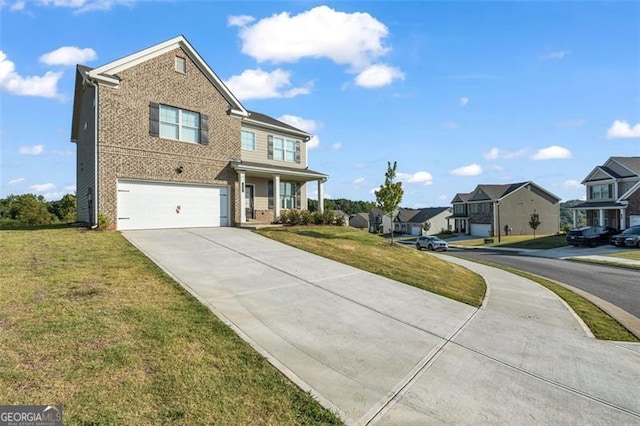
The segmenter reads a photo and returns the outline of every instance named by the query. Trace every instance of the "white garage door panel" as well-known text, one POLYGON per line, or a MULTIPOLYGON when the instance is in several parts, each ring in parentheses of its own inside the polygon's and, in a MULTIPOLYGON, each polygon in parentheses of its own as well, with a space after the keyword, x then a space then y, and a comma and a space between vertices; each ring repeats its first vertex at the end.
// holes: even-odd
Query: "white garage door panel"
POLYGON ((488 237, 490 233, 491 225, 489 224, 471 224, 470 227, 470 232, 472 236, 488 237))
POLYGON ((122 230, 220 226, 228 226, 227 188, 219 187, 192 185, 123 181, 118 183, 118 229, 122 230))
POLYGON ((640 215, 631 215, 630 218, 630 222, 629 226, 635 226, 640 225, 640 215))

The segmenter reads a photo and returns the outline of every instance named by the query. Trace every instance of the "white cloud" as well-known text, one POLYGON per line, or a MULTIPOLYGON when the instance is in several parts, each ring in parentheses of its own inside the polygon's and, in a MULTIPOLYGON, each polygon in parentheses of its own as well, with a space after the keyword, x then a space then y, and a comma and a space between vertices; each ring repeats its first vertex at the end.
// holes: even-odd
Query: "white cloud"
POLYGON ((564 182, 562 184, 563 189, 567 190, 574 189, 583 189, 583 186, 579 181, 571 179, 572 180, 567 180, 564 182))
POLYGON ((353 166, 353 168, 358 169, 362 169, 366 168, 366 164, 362 163, 354 163, 353 166))
POLYGON ((73 9, 79 13, 87 12, 97 10, 110 10, 113 6, 121 5, 130 6, 134 4, 136 0, 40 0, 39 3, 45 6, 61 7, 73 9))
MULTIPOLYGON (((286 114, 279 117, 278 116, 278 120, 311 134, 315 132, 319 127, 321 127, 319 123, 314 120, 310 119, 305 119, 301 117, 293 115, 286 114)), ((318 147, 320 143, 320 138, 315 134, 307 143, 307 149, 313 149, 318 147)))
POLYGON ((490 169, 494 171, 496 171, 500 172, 505 170, 506 169, 502 166, 498 165, 493 164, 495 165, 491 165, 490 169))
POLYGON ((375 192, 379 190, 380 188, 381 187, 376 187, 371 189, 370 188, 369 193, 375 195, 375 192))
POLYGON ((242 41, 242 52, 254 58, 259 62, 270 61, 274 63, 295 62, 303 58, 327 58, 338 64, 349 64, 355 69, 362 69, 390 50, 381 43, 389 34, 387 27, 367 13, 347 13, 337 11, 327 6, 320 6, 293 16, 285 12, 262 19, 249 26, 245 23, 239 34, 242 41))
POLYGON ((333 144, 332 147, 333 150, 336 151, 340 150, 342 148, 342 144, 341 142, 337 142, 333 144))
POLYGON ((255 21, 255 18, 251 16, 247 15, 239 15, 235 16, 230 16, 227 18, 227 22, 228 26, 233 26, 244 27, 248 24, 255 21))
POLYGON ((385 86, 390 84, 397 79, 404 79, 405 75, 400 69, 383 64, 375 64, 368 67, 360 73, 357 76, 355 80, 356 85, 367 88, 376 88, 385 86))
POLYGON ((32 76, 24 77, 19 75, 15 70, 15 64, 9 60, 4 52, 0 50, 0 88, 5 91, 16 95, 31 96, 38 96, 52 98, 58 96, 57 89, 57 84, 63 74, 62 72, 47 72, 42 76, 32 76))
POLYGON ((433 179, 432 175, 428 172, 424 171, 420 171, 412 174, 404 173, 397 173, 398 180, 408 183, 421 183, 425 185, 430 185, 433 183, 433 179))
POLYGON ((457 176, 476 176, 482 174, 482 169, 480 165, 475 163, 470 165, 460 167, 450 171, 450 174, 457 176))
POLYGON ((523 149, 516 151, 509 151, 498 149, 500 148, 493 147, 487 152, 482 153, 482 156, 487 160, 494 160, 499 158, 506 159, 513 159, 522 157, 526 154, 527 150, 523 149))
POLYGON ((51 52, 41 55, 39 59, 42 63, 49 65, 59 65, 70 66, 75 64, 88 62, 97 59, 97 54, 92 48, 86 48, 82 49, 74 46, 64 46, 51 52))
POLYGON ((572 158, 572 154, 569 150, 565 148, 560 146, 556 145, 541 149, 535 154, 530 159, 537 160, 544 160, 563 159, 567 159, 572 158))
POLYGON ((29 189, 30 189, 36 192, 46 192, 54 190, 56 187, 56 185, 52 183, 46 183, 44 184, 37 184, 29 187, 29 189))
POLYGON ((361 177, 354 180, 353 183, 355 189, 359 189, 364 182, 365 180, 365 178, 361 177))
POLYGON ((27 179, 21 177, 21 178, 14 179, 9 181, 8 184, 11 185, 15 185, 19 183, 23 182, 27 179))
POLYGON ((460 102, 459 100, 461 106, 466 106, 469 102, 470 101, 469 97, 464 97, 460 98, 460 102))
POLYGON ((9 8, 9 10, 14 11, 20 11, 24 10, 26 5, 26 1, 24 0, 17 0, 19 1, 15 1, 9 8))
POLYGON ((21 146, 19 149, 19 154, 24 155, 38 155, 43 153, 44 151, 44 145, 40 144, 39 145, 27 146, 21 146))
POLYGON ((626 121, 620 120, 615 120, 611 127, 607 131, 607 139, 624 138, 640 138, 640 122, 632 126, 626 121))
POLYGON ((542 60, 561 60, 565 58, 568 53, 567 51, 554 51, 544 54, 539 57, 542 60))
POLYGON ((269 72, 258 69, 249 69, 244 71, 239 75, 233 76, 225 82, 229 88, 240 100, 255 99, 278 98, 291 98, 296 96, 310 93, 313 86, 313 82, 307 82, 304 86, 295 88, 289 88, 291 85, 290 78, 292 72, 279 69, 269 72))

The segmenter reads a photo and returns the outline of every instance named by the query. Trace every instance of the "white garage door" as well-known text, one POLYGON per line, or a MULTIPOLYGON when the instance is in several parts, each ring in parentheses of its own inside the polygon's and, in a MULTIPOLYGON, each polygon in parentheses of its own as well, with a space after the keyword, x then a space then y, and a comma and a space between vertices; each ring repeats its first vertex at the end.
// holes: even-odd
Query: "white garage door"
POLYGON ((640 225, 640 215, 630 215, 630 222, 629 226, 635 226, 640 225))
POLYGON ((487 237, 489 237, 491 226, 490 224, 471 224, 470 227, 470 232, 472 236, 487 237))
POLYGON ((411 235, 413 235, 417 236, 421 235, 421 232, 422 228, 418 226, 412 226, 411 231, 411 235))
POLYGON ((117 229, 122 230, 195 227, 228 226, 228 199, 227 188, 201 185, 196 185, 131 181, 118 181, 118 208, 117 229))

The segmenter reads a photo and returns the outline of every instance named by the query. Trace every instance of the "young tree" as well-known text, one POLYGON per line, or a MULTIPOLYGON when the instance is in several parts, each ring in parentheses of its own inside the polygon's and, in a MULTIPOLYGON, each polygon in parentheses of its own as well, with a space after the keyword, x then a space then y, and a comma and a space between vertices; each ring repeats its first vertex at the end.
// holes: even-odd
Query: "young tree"
POLYGON ((529 226, 531 227, 534 233, 534 240, 536 236, 536 231, 538 227, 541 223, 539 219, 539 215, 534 208, 534 211, 530 216, 529 226))
MULTIPOLYGON (((395 212, 396 214, 404 192, 402 188, 402 182, 395 182, 397 164, 394 160, 393 166, 389 161, 387 171, 385 174, 385 182, 378 190, 374 191, 377 207, 381 209, 383 213, 389 215, 393 224, 395 212)), ((394 240, 393 227, 391 229, 391 244, 394 245, 394 240)))

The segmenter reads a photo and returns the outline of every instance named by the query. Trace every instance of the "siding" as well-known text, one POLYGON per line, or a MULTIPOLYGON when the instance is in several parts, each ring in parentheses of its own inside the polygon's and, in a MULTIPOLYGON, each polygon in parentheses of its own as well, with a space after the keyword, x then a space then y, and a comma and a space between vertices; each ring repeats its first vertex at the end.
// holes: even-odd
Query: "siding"
POLYGON ((229 159, 240 157, 240 120, 227 114, 228 103, 207 78, 179 47, 117 74, 121 81, 119 88, 101 87, 99 99, 100 114, 99 133, 99 173, 100 211, 106 215, 115 223, 117 208, 117 181, 122 178, 145 180, 223 185, 228 187, 231 200, 229 214, 229 225, 239 222, 239 204, 237 174, 229 165, 229 159), (204 145, 165 139, 149 135, 149 102, 155 102, 201 113, 209 117, 209 144, 204 145), (174 59, 176 54, 187 59, 187 74, 174 72, 174 59), (179 174, 175 171, 178 166, 183 166, 184 172, 179 174))
POLYGON ((500 233, 504 236, 504 226, 509 225, 513 230, 511 233, 515 235, 530 235, 534 232, 529 225, 530 217, 534 210, 539 214, 541 223, 535 234, 556 234, 559 230, 559 202, 544 192, 539 190, 532 185, 530 190, 523 188, 511 194, 503 199, 500 208, 500 233))
MULTIPOLYGON (((242 123, 242 129, 254 132, 256 135, 256 151, 241 150, 240 158, 244 161, 249 162, 265 164, 275 166, 295 168, 303 169, 307 167, 307 144, 298 137, 289 137, 285 132, 280 133, 275 131, 266 130, 242 123), (276 136, 285 136, 300 141, 301 154, 300 163, 290 162, 278 160, 272 160, 268 159, 268 154, 267 150, 268 146, 267 138, 269 134, 276 136)), ((238 143, 240 144, 240 139, 238 139, 238 143)))
POLYGON ((89 192, 95 191, 95 120, 93 104, 95 89, 93 86, 88 85, 84 87, 80 101, 82 106, 79 118, 79 127, 76 143, 76 182, 77 220, 85 223, 97 222, 94 211, 90 215, 89 208, 89 192), (84 129, 84 123, 88 123, 86 129, 84 129))

